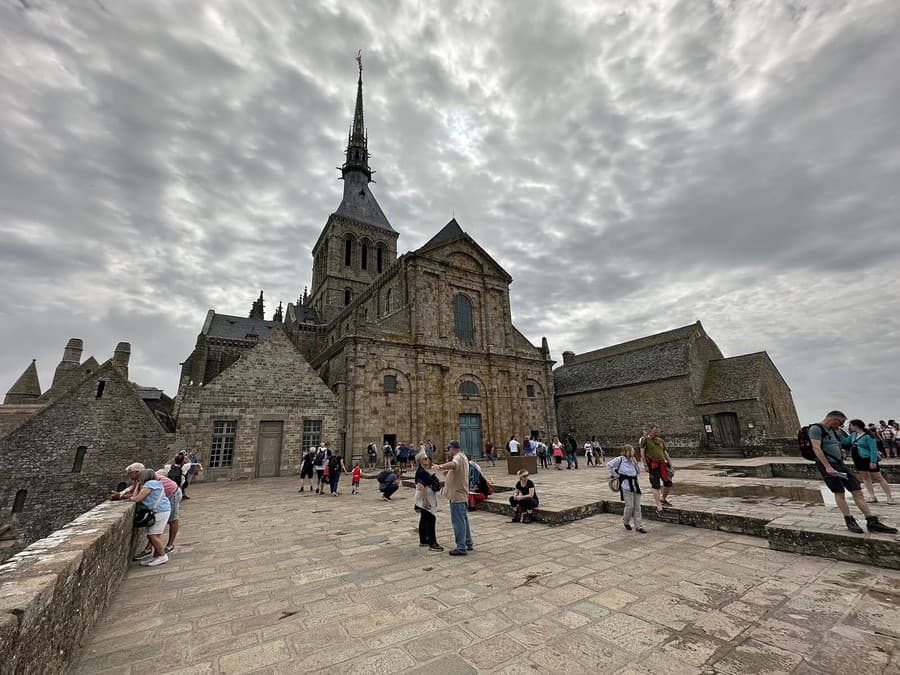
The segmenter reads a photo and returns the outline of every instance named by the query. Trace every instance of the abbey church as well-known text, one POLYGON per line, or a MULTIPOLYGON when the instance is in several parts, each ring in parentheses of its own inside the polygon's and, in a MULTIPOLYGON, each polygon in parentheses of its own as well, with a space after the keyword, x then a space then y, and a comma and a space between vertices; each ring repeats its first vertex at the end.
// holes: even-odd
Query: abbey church
POLYGON ((430 438, 438 447, 457 437, 468 454, 478 457, 487 439, 501 445, 505 434, 552 436, 556 431, 551 358, 546 340, 537 348, 512 325, 509 290, 512 277, 453 219, 419 249, 397 256, 398 235, 369 188, 372 181, 363 108, 362 69, 360 65, 355 112, 342 168, 343 199, 328 219, 312 248, 313 266, 311 289, 266 320, 262 292, 247 317, 227 316, 209 310, 194 350, 184 363, 177 406, 179 446, 199 448, 208 457, 207 468, 226 477, 284 475, 294 469, 301 449, 325 440, 347 457, 363 454, 368 443, 415 444, 430 438), (247 354, 264 346, 267 356, 247 354))

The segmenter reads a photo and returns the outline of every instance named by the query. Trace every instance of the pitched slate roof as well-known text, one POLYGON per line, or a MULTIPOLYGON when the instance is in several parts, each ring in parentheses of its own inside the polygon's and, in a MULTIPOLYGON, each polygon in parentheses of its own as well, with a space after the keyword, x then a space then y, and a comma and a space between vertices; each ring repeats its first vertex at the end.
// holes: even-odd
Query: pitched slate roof
POLYGON ((554 370, 554 384, 557 395, 565 395, 649 382, 686 375, 689 371, 688 354, 689 342, 694 336, 705 335, 700 322, 688 326, 641 338, 568 358, 568 363, 554 370))
POLYGON ((374 196, 369 189, 367 177, 362 173, 355 171, 346 174, 344 178, 344 189, 343 198, 335 214, 389 231, 395 232, 381 209, 374 196))
POLYGON ((465 234, 454 217, 442 229, 419 249, 425 249, 438 244, 448 242, 464 236, 465 234))
POLYGON ((709 361, 703 386, 697 402, 701 404, 718 402, 759 399, 761 392, 763 373, 770 360, 765 351, 728 358, 709 361))
POLYGON ((220 314, 214 314, 206 334, 210 337, 215 337, 234 340, 248 340, 247 335, 256 335, 259 341, 266 339, 270 334, 277 322, 257 319, 220 314))

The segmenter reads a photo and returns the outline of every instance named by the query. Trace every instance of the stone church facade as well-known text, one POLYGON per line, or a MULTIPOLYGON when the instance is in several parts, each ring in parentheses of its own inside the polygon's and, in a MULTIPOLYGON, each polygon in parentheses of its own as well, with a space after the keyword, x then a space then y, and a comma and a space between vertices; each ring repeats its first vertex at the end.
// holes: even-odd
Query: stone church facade
MULTIPOLYGON (((328 441, 347 458, 362 454, 369 443, 416 444, 429 438, 441 450, 449 439, 459 439, 468 454, 479 457, 487 440, 501 446, 510 435, 538 434, 546 439, 556 433, 552 364, 546 339, 540 347, 533 345, 512 324, 509 294, 511 276, 453 219, 417 250, 397 256, 397 233, 372 195, 360 68, 354 117, 342 168, 343 198, 312 247, 313 265, 312 284, 295 303, 277 309, 271 321, 265 319, 262 293, 246 318, 209 311, 193 352, 183 364, 177 415, 178 428, 192 429, 183 436, 205 456, 214 445, 213 418, 226 416, 225 404, 205 406, 203 416, 192 403, 223 376, 246 386, 242 406, 257 426, 267 414, 265 396, 251 397, 260 373, 239 364, 277 332, 285 332, 333 397, 335 429, 328 441)), ((302 449, 297 437, 299 420, 290 420, 284 428, 282 469, 291 467, 302 449)), ((252 467, 258 429, 251 428, 241 475, 259 475, 252 467)))

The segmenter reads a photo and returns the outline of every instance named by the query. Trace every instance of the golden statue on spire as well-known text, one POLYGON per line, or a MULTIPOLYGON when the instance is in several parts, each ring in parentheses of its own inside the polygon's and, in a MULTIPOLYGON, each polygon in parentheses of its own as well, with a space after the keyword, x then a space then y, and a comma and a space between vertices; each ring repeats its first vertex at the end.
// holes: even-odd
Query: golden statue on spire
POLYGON ((363 69, 362 60, 361 49, 359 49, 355 59, 357 61, 360 73, 361 73, 363 69))

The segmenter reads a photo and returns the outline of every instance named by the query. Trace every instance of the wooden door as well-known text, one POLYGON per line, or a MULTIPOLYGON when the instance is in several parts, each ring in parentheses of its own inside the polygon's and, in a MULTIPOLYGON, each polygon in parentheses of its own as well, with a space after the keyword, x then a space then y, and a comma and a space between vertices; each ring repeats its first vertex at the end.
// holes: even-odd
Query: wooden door
POLYGON ((737 415, 734 413, 719 413, 715 415, 715 422, 717 434, 722 447, 737 447, 741 445, 741 437, 739 424, 737 415))
POLYGON ((279 475, 282 446, 283 430, 284 421, 265 421, 260 423, 257 450, 257 477, 274 477, 279 475))
POLYGON ((482 457, 481 414, 476 414, 468 413, 460 415, 460 444, 463 451, 468 456, 474 458, 482 457))

